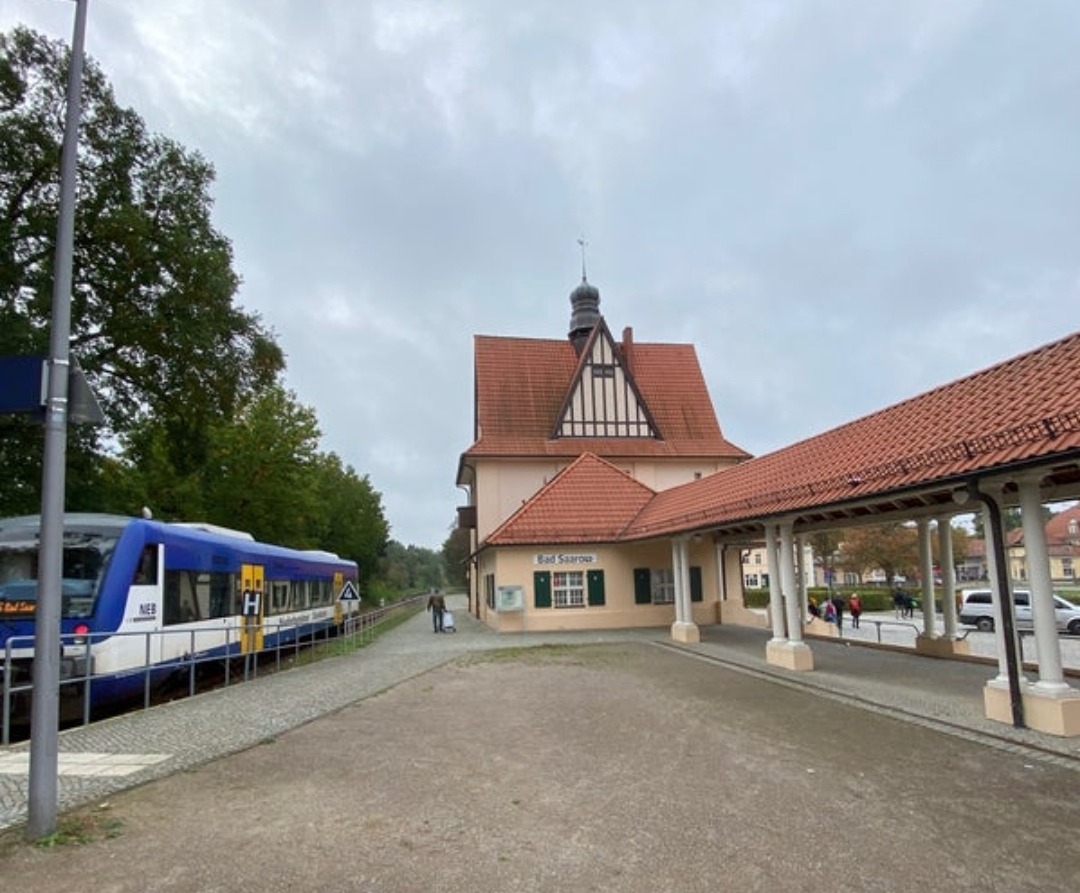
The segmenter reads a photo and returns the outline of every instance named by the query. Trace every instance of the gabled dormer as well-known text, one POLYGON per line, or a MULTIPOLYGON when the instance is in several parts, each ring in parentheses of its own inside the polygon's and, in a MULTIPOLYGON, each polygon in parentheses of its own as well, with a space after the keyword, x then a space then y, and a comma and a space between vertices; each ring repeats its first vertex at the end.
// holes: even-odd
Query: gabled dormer
POLYGON ((618 348, 602 316, 598 317, 580 350, 579 361, 551 434, 552 439, 567 438, 637 438, 662 439, 662 435, 634 380, 627 363, 628 357, 618 348))

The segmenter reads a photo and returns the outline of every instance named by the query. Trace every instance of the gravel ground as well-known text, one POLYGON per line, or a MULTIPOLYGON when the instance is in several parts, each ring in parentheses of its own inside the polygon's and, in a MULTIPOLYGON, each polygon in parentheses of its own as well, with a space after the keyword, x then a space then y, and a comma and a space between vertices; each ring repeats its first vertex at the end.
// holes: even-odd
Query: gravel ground
POLYGON ((91 888, 97 893, 164 891, 471 891, 782 891, 1077 890, 1075 833, 1080 824, 1078 772, 881 715, 647 644, 619 643, 470 654, 239 753, 121 792, 65 818, 65 829, 81 828, 87 842, 35 848, 10 831, 0 842, 0 876, 5 893, 91 888))

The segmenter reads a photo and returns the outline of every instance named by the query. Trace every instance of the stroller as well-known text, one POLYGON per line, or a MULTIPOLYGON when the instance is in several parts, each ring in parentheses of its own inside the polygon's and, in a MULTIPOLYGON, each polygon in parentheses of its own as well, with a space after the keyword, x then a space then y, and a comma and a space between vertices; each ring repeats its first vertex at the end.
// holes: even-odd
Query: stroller
POLYGON ((444 610, 442 613, 442 632, 456 632, 453 613, 449 610, 444 610))

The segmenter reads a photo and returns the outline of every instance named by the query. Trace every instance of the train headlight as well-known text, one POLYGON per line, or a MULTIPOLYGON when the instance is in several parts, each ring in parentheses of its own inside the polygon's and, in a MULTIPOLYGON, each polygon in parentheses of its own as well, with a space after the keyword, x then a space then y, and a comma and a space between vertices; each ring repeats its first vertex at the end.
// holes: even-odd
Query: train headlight
POLYGON ((84 624, 77 624, 74 629, 74 636, 73 643, 77 645, 83 645, 87 644, 90 629, 88 625, 84 624))

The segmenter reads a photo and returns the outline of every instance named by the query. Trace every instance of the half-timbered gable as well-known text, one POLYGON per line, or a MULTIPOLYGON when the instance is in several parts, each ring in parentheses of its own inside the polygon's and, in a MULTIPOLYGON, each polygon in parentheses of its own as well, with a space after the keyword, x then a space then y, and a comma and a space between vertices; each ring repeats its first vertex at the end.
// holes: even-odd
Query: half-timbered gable
POLYGON ((632 375, 626 366, 606 324, 601 317, 584 345, 578 367, 572 380, 556 422, 553 438, 577 437, 648 438, 663 440, 662 435, 637 387, 632 375))

